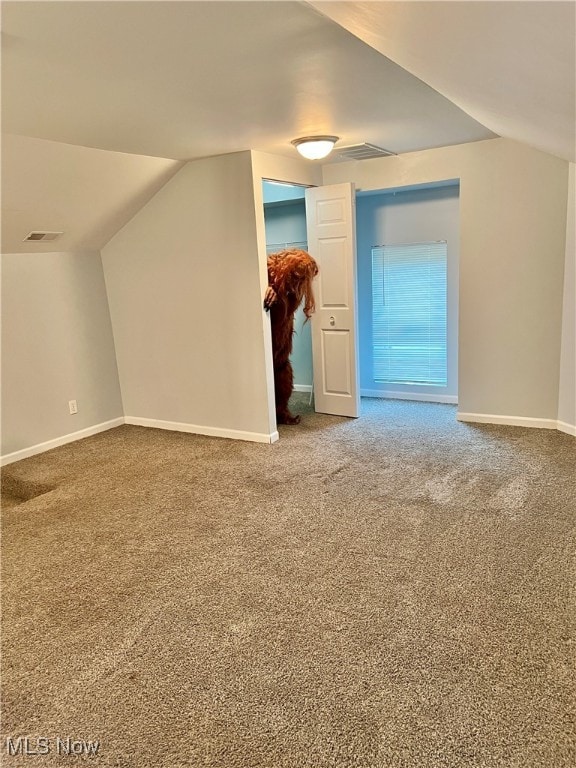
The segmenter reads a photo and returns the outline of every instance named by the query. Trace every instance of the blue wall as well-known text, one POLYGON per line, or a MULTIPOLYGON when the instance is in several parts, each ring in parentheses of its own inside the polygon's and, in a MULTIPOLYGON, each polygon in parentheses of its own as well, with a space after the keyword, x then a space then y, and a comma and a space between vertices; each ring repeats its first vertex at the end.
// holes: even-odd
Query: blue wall
POLYGON ((406 191, 367 193, 359 193, 356 200, 357 220, 357 261, 360 368, 360 386, 364 393, 384 395, 394 393, 404 394, 437 395, 454 398, 457 394, 457 348, 458 292, 459 218, 459 185, 454 185, 406 191), (446 240, 448 244, 448 387, 411 386, 394 384, 388 385, 374 381, 372 365, 372 304, 371 249, 376 245, 408 243, 435 240, 446 240))
MULTIPOLYGON (((297 243, 306 242, 307 237, 306 226, 305 204, 303 199, 282 203, 265 204, 265 218, 266 240, 267 246, 272 244, 297 243)), ((305 317, 300 307, 295 314, 295 330, 291 360, 294 372, 294 381, 296 386, 311 386, 313 379, 311 334, 311 322, 305 323, 305 317)))

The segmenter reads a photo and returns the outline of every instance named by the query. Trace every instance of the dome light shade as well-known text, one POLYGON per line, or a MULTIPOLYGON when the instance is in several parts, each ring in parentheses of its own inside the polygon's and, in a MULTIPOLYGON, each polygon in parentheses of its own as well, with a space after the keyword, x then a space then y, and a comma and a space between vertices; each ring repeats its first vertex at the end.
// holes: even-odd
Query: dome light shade
POLYGON ((291 142, 302 156, 310 160, 321 159, 327 156, 332 150, 339 137, 335 136, 321 135, 323 136, 312 136, 295 139, 291 142))

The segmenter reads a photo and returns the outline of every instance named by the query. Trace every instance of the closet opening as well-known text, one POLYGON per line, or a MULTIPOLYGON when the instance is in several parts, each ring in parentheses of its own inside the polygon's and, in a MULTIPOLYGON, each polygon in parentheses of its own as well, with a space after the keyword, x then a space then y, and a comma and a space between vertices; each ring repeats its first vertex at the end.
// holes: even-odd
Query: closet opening
MULTIPOLYGON (((264 217, 267 255, 292 248, 308 251, 305 196, 307 186, 264 179, 262 183, 263 187, 264 217)), ((293 350, 290 359, 294 374, 294 391, 312 393, 313 378, 311 322, 307 322, 301 305, 297 310, 294 320, 293 350)))

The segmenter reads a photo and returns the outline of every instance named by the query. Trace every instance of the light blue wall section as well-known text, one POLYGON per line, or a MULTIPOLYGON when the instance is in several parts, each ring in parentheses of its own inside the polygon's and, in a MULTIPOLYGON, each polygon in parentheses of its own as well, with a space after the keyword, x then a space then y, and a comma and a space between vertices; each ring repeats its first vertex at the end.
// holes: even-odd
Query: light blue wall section
MULTIPOLYGON (((286 243, 305 242, 307 238, 305 208, 304 199, 281 203, 265 204, 265 213, 266 241, 267 245, 282 245, 286 243)), ((305 323, 305 317, 300 307, 295 315, 295 330, 291 360, 294 372, 294 381, 296 385, 312 385, 313 377, 311 335, 311 329, 310 322, 305 323)))
POLYGON ((264 203, 279 202, 283 202, 295 199, 304 199, 306 186, 263 180, 263 197, 264 203))
POLYGON ((307 237, 304 199, 282 203, 265 204, 265 218, 266 240, 267 247, 274 244, 281 244, 283 248, 285 243, 306 242, 307 237))
POLYGON ((371 392, 432 395, 451 397, 457 396, 457 360, 459 221, 459 186, 454 185, 407 191, 398 190, 394 192, 359 193, 357 197, 357 233, 358 301, 360 364, 360 390, 371 392), (372 361, 372 303, 371 250, 373 246, 427 241, 446 240, 448 244, 448 387, 431 387, 381 384, 374 381, 372 361))

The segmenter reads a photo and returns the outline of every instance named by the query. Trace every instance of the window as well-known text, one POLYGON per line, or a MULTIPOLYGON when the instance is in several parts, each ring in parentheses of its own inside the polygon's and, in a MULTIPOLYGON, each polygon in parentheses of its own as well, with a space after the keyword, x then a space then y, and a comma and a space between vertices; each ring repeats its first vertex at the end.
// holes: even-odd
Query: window
POLYGON ((445 241, 373 247, 372 251, 373 345, 374 382, 447 386, 447 245, 445 241))

